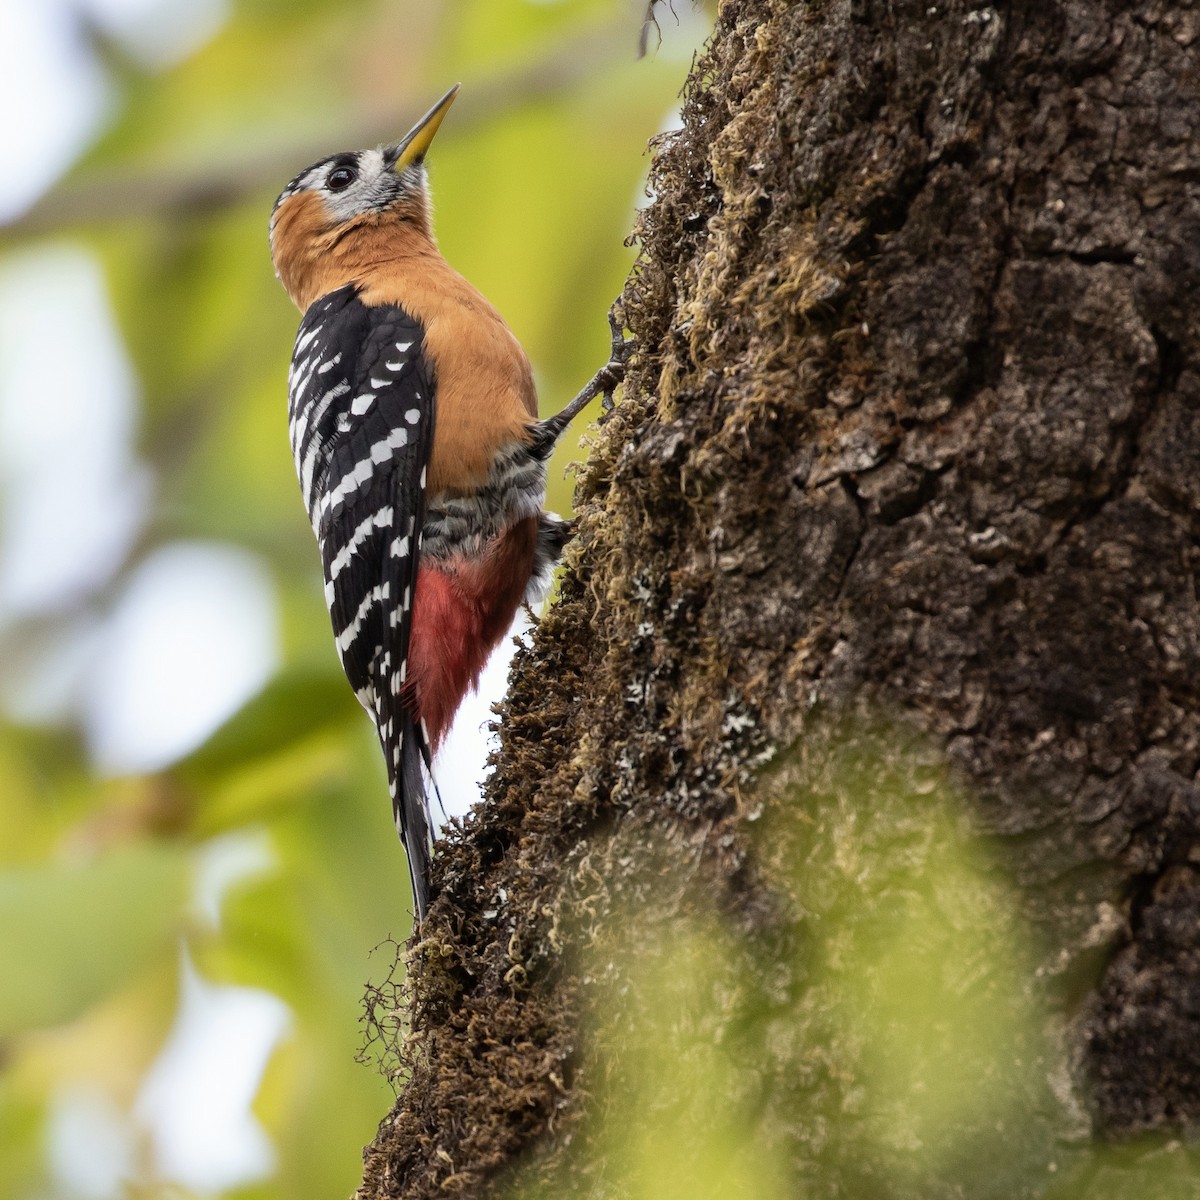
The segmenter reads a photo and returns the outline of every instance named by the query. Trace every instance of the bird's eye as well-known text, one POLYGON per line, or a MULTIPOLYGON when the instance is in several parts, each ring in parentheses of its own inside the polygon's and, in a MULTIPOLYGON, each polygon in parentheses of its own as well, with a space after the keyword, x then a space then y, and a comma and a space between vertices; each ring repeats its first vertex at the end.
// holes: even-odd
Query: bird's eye
POLYGON ((326 181, 326 186, 332 191, 342 191, 353 183, 357 177, 356 172, 350 167, 343 166, 334 169, 329 174, 326 181))

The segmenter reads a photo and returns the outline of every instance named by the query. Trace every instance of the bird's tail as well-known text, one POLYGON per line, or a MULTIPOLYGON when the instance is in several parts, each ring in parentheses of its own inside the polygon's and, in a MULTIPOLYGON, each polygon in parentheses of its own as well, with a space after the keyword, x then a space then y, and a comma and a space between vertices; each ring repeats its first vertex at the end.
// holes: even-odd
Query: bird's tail
POLYGON ((403 708, 398 714, 399 739, 391 746, 381 732, 384 753, 388 763, 389 788, 397 831, 405 849, 418 922, 424 919, 429 904, 431 854, 432 850, 431 797, 438 795, 431 771, 431 753, 421 725, 403 708))

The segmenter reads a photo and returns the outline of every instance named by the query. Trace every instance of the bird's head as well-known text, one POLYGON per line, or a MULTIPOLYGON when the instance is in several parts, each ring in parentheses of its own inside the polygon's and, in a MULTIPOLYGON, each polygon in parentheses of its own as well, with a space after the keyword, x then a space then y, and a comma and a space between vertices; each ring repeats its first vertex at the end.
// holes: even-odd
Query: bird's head
POLYGON ((303 310, 320 295, 353 279, 355 271, 374 261, 397 256, 415 246, 432 244, 431 212, 424 157, 460 86, 455 84, 398 143, 380 148, 334 154, 302 170, 280 193, 270 219, 271 252, 276 272, 292 300, 303 310))

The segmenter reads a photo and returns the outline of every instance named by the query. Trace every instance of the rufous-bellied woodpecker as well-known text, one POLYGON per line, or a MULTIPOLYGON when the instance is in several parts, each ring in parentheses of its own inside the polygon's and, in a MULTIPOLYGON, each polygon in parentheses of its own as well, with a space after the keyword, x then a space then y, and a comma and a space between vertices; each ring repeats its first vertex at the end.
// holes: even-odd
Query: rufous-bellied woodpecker
POLYGON ((276 274, 303 315, 289 375, 289 425, 295 465, 324 566, 325 592, 341 662, 356 696, 375 722, 384 754, 397 828, 406 847, 418 920, 429 903, 431 760, 462 701, 524 601, 542 595, 570 529, 564 520, 543 510, 547 458, 571 418, 602 389, 610 393, 621 365, 616 359, 558 416, 539 422, 533 376, 524 350, 492 305, 442 258, 434 241, 424 157, 458 90, 456 85, 394 146, 332 155, 303 170, 283 189, 270 218, 270 243, 276 274))

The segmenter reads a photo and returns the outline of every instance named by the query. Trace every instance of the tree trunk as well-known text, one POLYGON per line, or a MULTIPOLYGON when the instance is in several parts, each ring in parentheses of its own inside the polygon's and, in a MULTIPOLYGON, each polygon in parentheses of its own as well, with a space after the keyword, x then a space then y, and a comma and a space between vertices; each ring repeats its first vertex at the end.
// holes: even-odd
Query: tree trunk
MULTIPOLYGON (((779 1195, 1043 1196, 1056 1179, 1100 1170, 1092 1140, 1200 1122, 1200 878, 1197 874, 1200 646, 1195 537, 1200 501, 1200 326, 1194 300, 1200 269, 1200 16, 1190 3, 1039 0, 990 7, 970 0, 728 0, 688 86, 683 128, 658 144, 638 266, 620 303, 638 351, 618 407, 602 426, 578 487, 579 528, 559 597, 515 667, 487 807, 442 849, 430 919, 409 955, 408 1083, 368 1152, 361 1198, 527 1193, 621 1195, 602 1130, 633 1067, 620 1057, 623 1022, 638 1023, 638 972, 667 950, 650 932, 708 920, 702 993, 753 1001, 703 1004, 690 1020, 711 1045, 740 1047, 725 1089, 754 1098, 754 1137, 787 1177, 779 1195), (847 1031, 829 1035, 814 963, 888 891, 902 863, 909 898, 959 834, 930 838, 910 825, 931 787, 970 812, 966 849, 1005 890, 980 921, 1018 922, 1017 985, 1002 992, 1029 1017, 1010 1043, 1011 1079, 977 1078, 973 1090, 1008 1089, 1003 1143, 982 1116, 950 1157, 907 1176, 903 1144, 861 1154, 841 1124, 875 1077, 847 1031), (843 908, 820 898, 834 860, 843 908)), ((976 914, 948 911, 969 936, 976 914)))

